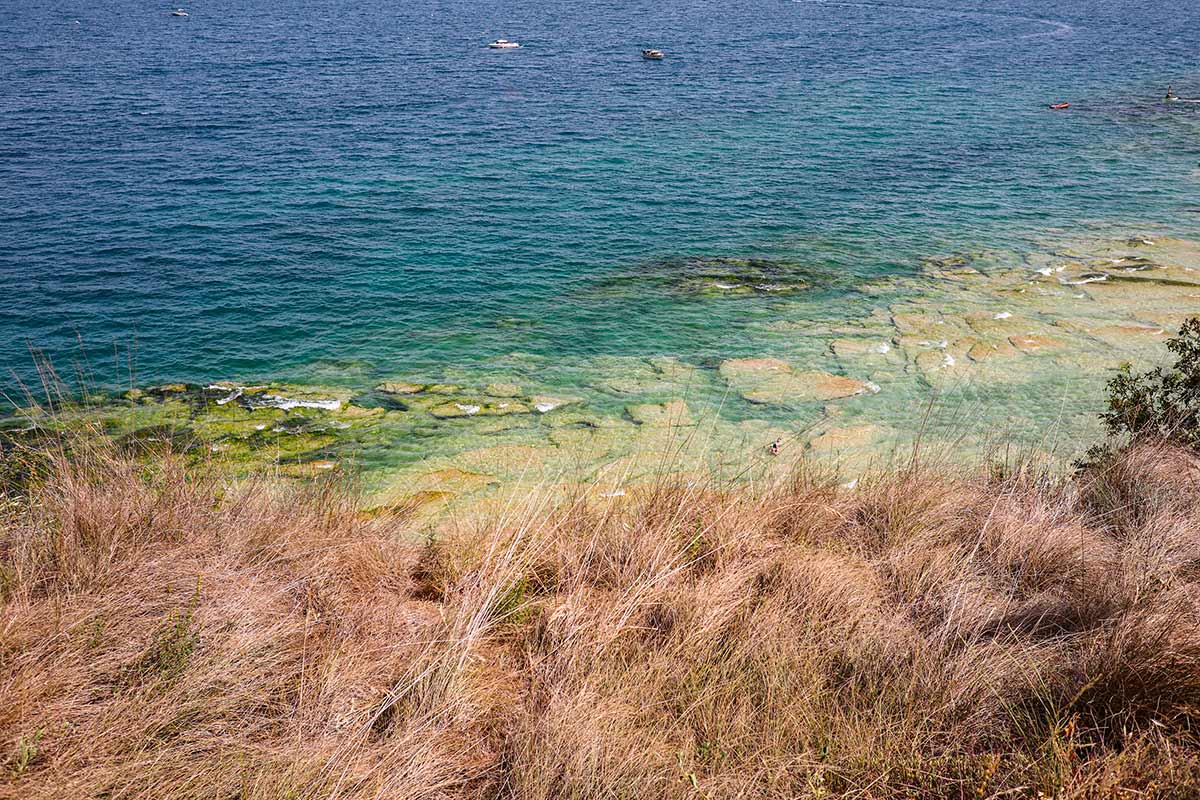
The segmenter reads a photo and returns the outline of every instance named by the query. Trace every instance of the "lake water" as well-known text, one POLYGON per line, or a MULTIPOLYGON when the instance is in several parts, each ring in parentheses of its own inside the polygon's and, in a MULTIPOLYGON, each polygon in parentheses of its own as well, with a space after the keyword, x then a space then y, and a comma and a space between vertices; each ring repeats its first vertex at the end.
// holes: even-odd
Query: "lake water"
POLYGON ((282 380, 366 389, 385 379, 483 381, 500 373, 579 393, 596 370, 620 371, 621 360, 665 355, 702 368, 733 357, 776 356, 795 362, 822 349, 767 331, 776 320, 834 322, 879 308, 881 295, 859 290, 879 277, 915 275, 925 258, 986 251, 1003 262, 1084 238, 1152 234, 1200 236, 1200 105, 1161 103, 1168 82, 1182 95, 1200 95, 1200 4, 1153 1, 932 3, 652 0, 441 2, 201 0, 179 19, 160 3, 0 1, 0 385, 10 392, 33 375, 29 345, 44 349, 62 367, 86 350, 96 382, 115 382, 113 343, 134 354, 135 382, 282 380), (748 295, 692 290, 696 265, 757 258, 768 266, 748 295), (486 42, 501 37, 522 41, 519 51, 489 51, 486 42), (802 294, 770 291, 780 277, 810 286, 802 294), (667 51, 661 63, 641 60, 643 46, 667 51))

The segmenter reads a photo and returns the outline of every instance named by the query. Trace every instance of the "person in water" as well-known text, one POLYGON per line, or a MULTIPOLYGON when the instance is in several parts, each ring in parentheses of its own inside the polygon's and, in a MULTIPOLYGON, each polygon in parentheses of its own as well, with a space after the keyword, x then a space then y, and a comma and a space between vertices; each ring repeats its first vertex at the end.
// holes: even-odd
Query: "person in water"
POLYGON ((1172 85, 1168 85, 1166 94, 1165 101, 1169 102, 1174 101, 1179 98, 1174 94, 1172 85))

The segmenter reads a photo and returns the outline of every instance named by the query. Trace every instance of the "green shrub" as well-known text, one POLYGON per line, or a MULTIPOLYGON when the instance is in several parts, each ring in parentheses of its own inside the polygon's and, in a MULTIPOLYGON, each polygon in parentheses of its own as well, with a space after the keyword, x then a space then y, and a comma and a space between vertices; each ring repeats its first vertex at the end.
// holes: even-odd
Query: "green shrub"
POLYGON ((9 768, 15 777, 22 777, 38 759, 39 753, 39 744, 44 732, 40 729, 30 737, 23 736, 19 738, 14 752, 9 759, 9 768))
MULTIPOLYGON (((1200 450, 1200 318, 1191 318, 1182 325, 1179 334, 1167 342, 1167 347, 1177 359, 1171 368, 1158 367, 1143 373, 1134 373, 1127 363, 1108 384, 1108 410, 1100 416, 1111 438, 1153 438, 1200 450)), ((1109 452, 1109 446, 1104 446, 1089 454, 1093 460, 1109 452)))

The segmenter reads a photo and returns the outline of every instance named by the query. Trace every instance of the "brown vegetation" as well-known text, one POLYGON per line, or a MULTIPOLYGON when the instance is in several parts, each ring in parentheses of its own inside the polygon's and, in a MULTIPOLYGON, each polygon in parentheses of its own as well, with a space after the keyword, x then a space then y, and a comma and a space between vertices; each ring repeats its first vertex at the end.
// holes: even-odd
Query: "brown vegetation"
POLYGON ((402 519, 367 519, 344 489, 329 483, 287 488, 256 482, 231 483, 181 466, 172 456, 132 461, 104 445, 12 469, 0 524, 0 796, 28 798, 598 798, 1179 797, 1200 795, 1200 582, 1200 459, 1184 450, 1141 444, 1073 479, 1058 482, 1019 468, 955 478, 913 464, 845 491, 801 464, 790 482, 766 490, 694 488, 669 483, 624 499, 582 498, 556 510, 517 508, 500 518, 462 522, 431 543, 414 541, 402 519))

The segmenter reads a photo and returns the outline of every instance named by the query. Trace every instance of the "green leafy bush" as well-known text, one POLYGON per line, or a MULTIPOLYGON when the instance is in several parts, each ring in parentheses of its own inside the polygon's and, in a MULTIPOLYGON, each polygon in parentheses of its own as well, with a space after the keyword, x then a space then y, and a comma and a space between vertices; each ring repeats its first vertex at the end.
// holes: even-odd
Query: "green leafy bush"
POLYGON ((1110 437, 1155 438, 1200 450, 1200 318, 1191 318, 1183 324, 1178 335, 1167 342, 1167 347, 1177 359, 1172 368, 1159 367, 1143 373, 1134 373, 1128 365, 1123 366, 1119 374, 1108 383, 1108 410, 1101 415, 1110 437))

